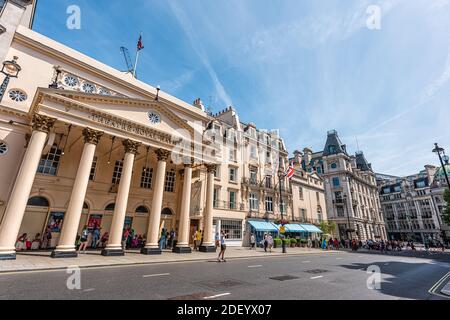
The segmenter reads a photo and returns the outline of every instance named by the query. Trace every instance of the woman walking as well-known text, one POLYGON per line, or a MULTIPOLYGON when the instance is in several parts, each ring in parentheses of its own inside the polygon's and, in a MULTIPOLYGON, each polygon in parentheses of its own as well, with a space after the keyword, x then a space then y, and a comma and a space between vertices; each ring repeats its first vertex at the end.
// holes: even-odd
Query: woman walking
POLYGON ((82 231, 80 241, 80 245, 78 251, 79 252, 81 253, 82 249, 84 254, 85 253, 87 248, 88 241, 89 231, 88 227, 85 225, 82 231))
POLYGON ((226 262, 225 258, 224 257, 225 252, 226 248, 226 246, 225 239, 226 235, 222 229, 220 239, 221 249, 221 250, 218 256, 218 262, 222 262, 220 261, 226 262), (221 258, 222 256, 222 260, 221 258))

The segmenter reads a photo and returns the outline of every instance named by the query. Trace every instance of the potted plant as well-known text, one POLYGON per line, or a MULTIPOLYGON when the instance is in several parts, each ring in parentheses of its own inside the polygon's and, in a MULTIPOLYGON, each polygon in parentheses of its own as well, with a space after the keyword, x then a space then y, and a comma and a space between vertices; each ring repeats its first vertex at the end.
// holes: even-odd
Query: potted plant
POLYGON ((275 238, 273 239, 274 243, 274 248, 281 247, 281 241, 283 241, 279 238, 275 238))
POLYGON ((307 243, 307 239, 302 239, 300 240, 301 244, 301 247, 306 247, 307 243))
POLYGON ((295 247, 297 243, 297 240, 295 238, 291 238, 293 239, 290 239, 290 245, 291 247, 295 247))

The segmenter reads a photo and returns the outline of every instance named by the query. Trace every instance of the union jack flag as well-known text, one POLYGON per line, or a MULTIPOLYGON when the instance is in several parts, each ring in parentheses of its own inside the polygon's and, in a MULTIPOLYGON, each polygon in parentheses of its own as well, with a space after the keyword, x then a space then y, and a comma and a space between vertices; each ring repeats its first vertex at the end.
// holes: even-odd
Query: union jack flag
POLYGON ((294 161, 292 160, 289 166, 285 172, 285 177, 288 177, 286 178, 291 179, 293 176, 295 172, 294 167, 294 161))
POLYGON ((144 47, 142 41, 142 35, 140 35, 137 45, 137 50, 139 51, 143 49, 144 49, 144 47))

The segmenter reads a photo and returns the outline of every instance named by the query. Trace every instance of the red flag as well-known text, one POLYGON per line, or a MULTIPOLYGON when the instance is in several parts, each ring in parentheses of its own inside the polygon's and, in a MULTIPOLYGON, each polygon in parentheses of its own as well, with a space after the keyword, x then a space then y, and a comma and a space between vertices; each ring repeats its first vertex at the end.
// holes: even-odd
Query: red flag
POLYGON ((289 179, 291 179, 293 176, 295 172, 293 164, 293 161, 292 161, 287 169, 285 173, 285 176, 289 179))
POLYGON ((142 35, 140 35, 137 45, 137 50, 139 51, 143 49, 144 49, 144 47, 142 41, 142 35))

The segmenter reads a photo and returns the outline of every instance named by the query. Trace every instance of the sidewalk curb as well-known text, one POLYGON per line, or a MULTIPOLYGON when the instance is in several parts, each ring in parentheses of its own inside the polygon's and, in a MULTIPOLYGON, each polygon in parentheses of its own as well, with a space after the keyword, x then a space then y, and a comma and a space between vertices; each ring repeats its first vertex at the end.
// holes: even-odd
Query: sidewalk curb
MULTIPOLYGON (((207 259, 190 259, 186 260, 164 261, 152 261, 127 263, 109 264, 88 265, 82 266, 77 266, 81 269, 111 268, 120 267, 149 265, 168 264, 190 263, 195 262, 216 262, 215 258, 211 259, 211 257, 207 259)), ((231 257, 226 259, 229 261, 234 260, 241 260, 257 258, 278 257, 295 257, 302 256, 317 255, 325 253, 330 254, 336 254, 340 251, 331 251, 329 252, 325 251, 323 252, 302 253, 290 254, 286 254, 280 253, 262 256, 231 257)), ((8 270, 0 270, 0 275, 21 273, 25 273, 42 272, 64 270, 70 266, 38 268, 32 269, 8 270)))

